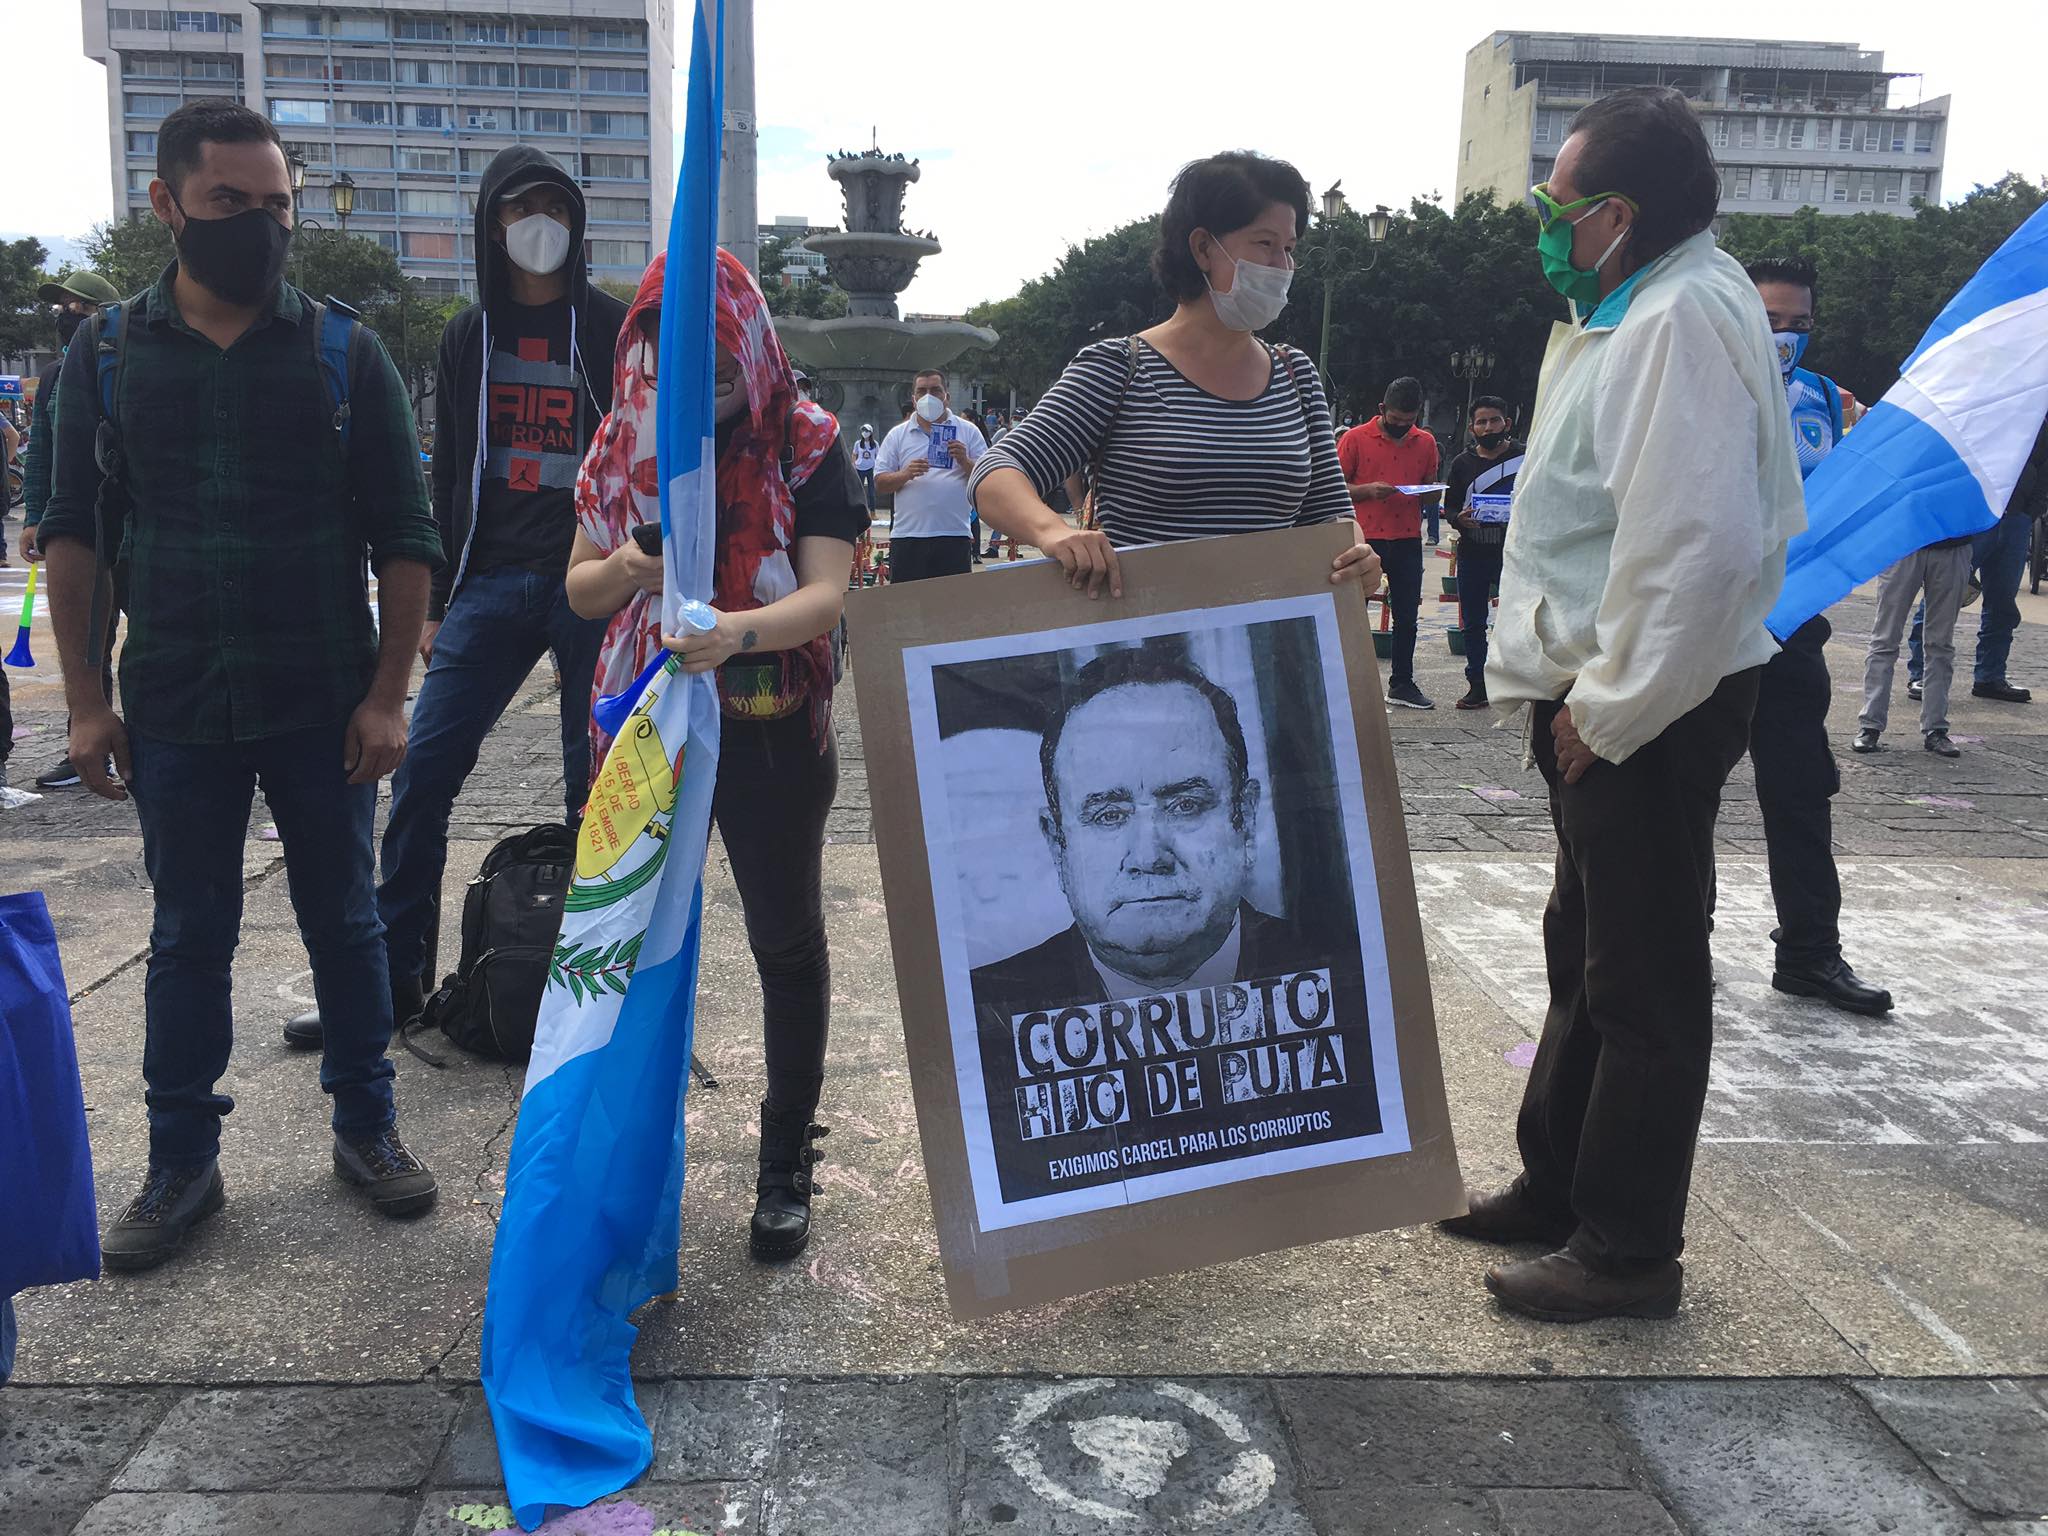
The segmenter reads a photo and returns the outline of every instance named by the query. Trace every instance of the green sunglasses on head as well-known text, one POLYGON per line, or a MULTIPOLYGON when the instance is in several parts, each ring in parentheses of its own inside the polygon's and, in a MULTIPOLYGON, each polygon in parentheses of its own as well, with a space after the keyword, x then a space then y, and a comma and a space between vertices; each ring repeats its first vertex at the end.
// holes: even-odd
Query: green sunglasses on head
POLYGON ((1531 196, 1536 198, 1540 229, 1546 229, 1557 220, 1575 211, 1586 209, 1609 200, 1618 200, 1628 206, 1632 212, 1640 214, 1639 206, 1627 195, 1616 192, 1605 193, 1580 198, 1569 203, 1560 204, 1550 194, 1547 183, 1538 183, 1530 189, 1531 196))

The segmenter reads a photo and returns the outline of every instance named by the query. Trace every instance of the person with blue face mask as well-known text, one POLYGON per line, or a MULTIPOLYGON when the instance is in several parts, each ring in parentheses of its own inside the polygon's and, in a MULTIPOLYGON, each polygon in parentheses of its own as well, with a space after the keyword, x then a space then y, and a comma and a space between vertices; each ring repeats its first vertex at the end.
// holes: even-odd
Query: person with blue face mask
POLYGON ((1613 91, 1576 115, 1546 184, 1536 189, 1540 264, 1571 315, 1554 330, 1504 544, 1499 610, 1483 676, 1495 707, 1529 706, 1530 751, 1547 784, 1560 857, 1543 925, 1550 1004, 1517 1123, 1523 1173, 1504 1190, 1468 1195, 1469 1213, 1443 1225, 1453 1234, 1493 1243, 1543 1242, 1547 1254, 1490 1268, 1485 1284, 1507 1309, 1548 1322, 1674 1315, 1682 1299, 1685 1208, 1711 1060, 1714 1006, 1709 932, 1715 830, 1723 784, 1747 747, 1760 670, 1778 648, 1763 624, 1783 585, 1786 548, 1805 520, 1782 376, 1755 287, 1711 235, 1720 176, 1692 105, 1670 87, 1613 91))
MULTIPOLYGON (((1760 674, 1758 699, 1750 730, 1750 746, 1776 913, 1774 988, 1791 995, 1814 997, 1853 1014, 1882 1015, 1893 1007, 1889 992, 1864 983, 1843 959, 1839 928, 1841 888, 1833 854, 1830 801, 1841 782, 1825 728, 1833 692, 1824 649, 1832 630, 1826 617, 1818 614, 1789 636, 1760 674)), ((1844 395, 1832 379, 1800 367, 1813 332, 1817 276, 1811 263, 1801 258, 1766 258, 1745 267, 1762 300, 1785 387, 1787 407, 1802 476, 1809 476, 1840 440, 1844 430, 1844 395)))

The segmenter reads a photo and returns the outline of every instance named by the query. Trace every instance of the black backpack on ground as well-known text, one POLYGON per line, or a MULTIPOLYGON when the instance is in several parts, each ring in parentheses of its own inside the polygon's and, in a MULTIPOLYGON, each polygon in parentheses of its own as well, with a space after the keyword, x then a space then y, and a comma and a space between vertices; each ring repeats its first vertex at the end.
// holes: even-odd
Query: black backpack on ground
MULTIPOLYGON (((576 855, 576 831, 563 824, 547 824, 508 836, 493 848, 464 894, 459 964, 429 1000, 413 1031, 440 1028, 453 1043, 477 1055, 522 1063, 531 1056, 539 1006, 548 980, 576 855)), ((444 1065, 410 1043, 406 1047, 436 1065, 444 1065)))

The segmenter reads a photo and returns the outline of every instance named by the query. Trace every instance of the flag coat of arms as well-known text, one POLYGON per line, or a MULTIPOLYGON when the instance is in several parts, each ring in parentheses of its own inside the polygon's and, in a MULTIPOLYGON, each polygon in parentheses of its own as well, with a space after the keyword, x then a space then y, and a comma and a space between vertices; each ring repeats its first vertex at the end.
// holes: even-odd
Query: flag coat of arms
POLYGON ((1780 639, 1917 548, 1988 529, 2002 515, 2048 410, 2048 206, 2036 211, 1984 264, 1934 321, 1894 385, 1804 482, 1809 526, 1789 547, 1784 587, 1766 624, 1780 639))
MULTIPOLYGON (((651 1462, 652 1433, 634 1401, 629 1368, 634 1309, 676 1287, 687 1087, 699 956, 703 872, 719 746, 719 706, 713 674, 688 674, 665 652, 627 692, 597 705, 616 737, 593 783, 520 1109, 493 1250, 481 1343, 482 1375, 513 1515, 529 1531, 555 1506, 577 1508, 629 1485, 651 1462)), ((663 631, 673 634, 708 624, 716 525, 713 415, 715 267, 722 118, 722 0, 700 0, 693 13, 685 138, 663 288, 658 443, 664 561, 663 631)))

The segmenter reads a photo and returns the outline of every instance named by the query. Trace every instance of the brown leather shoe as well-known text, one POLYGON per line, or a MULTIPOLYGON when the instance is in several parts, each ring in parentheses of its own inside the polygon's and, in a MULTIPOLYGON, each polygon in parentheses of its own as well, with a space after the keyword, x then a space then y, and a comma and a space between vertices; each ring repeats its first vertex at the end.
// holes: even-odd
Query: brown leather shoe
POLYGON ((1596 1271, 1565 1250, 1535 1259, 1489 1267, 1484 1284, 1508 1310, 1543 1321, 1570 1324, 1612 1317, 1669 1318, 1677 1313, 1682 1292, 1682 1265, 1673 1259, 1645 1272, 1614 1276, 1596 1271))
POLYGON ((1449 1235, 1496 1244, 1541 1243, 1551 1248, 1561 1248, 1576 1229, 1576 1221, 1568 1212, 1561 1214, 1534 1202, 1528 1195, 1524 1181, 1520 1178, 1501 1191, 1487 1195, 1467 1189, 1468 1214, 1439 1221, 1438 1228, 1449 1235))

